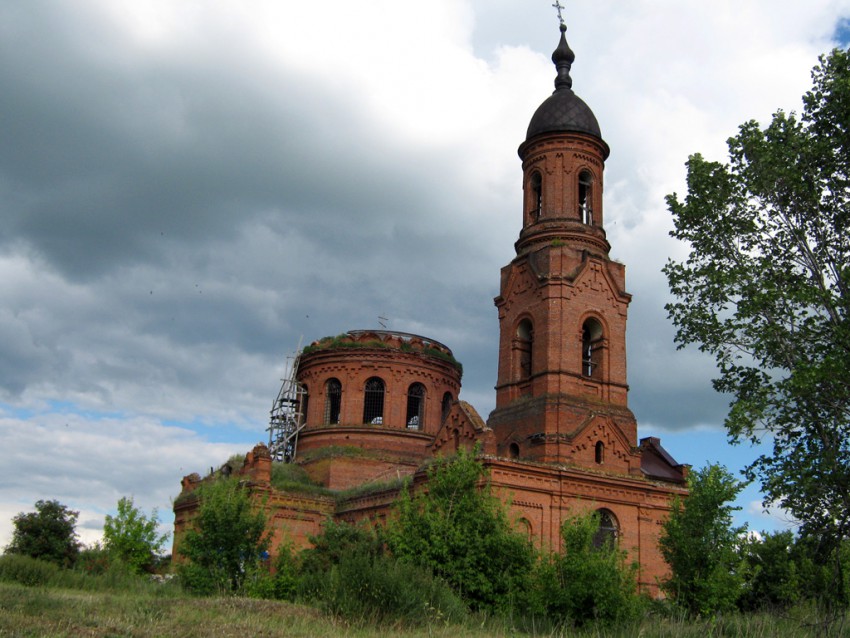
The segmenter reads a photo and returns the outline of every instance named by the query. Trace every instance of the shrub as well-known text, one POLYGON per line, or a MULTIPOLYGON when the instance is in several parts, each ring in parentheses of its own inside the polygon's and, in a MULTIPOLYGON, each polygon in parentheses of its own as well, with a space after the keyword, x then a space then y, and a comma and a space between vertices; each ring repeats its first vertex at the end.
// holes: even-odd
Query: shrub
POLYGON ((197 515, 192 522, 192 529, 187 531, 179 550, 190 562, 180 567, 181 580, 187 588, 200 594, 222 593, 234 593, 240 591, 247 575, 255 569, 268 546, 268 540, 265 536, 265 517, 262 511, 254 511, 248 491, 234 479, 221 478, 198 488, 199 506, 197 515))
POLYGON ((85 574, 96 576, 104 574, 110 567, 110 559, 109 554, 101 545, 96 543, 92 546, 83 548, 79 554, 75 565, 75 569, 85 574))
POLYGON ((158 522, 157 511, 155 507, 149 517, 134 505, 132 497, 122 497, 118 502, 116 516, 106 515, 103 532, 105 549, 109 555, 125 564, 129 570, 135 573, 152 570, 156 556, 167 540, 169 534, 157 534, 158 522))
POLYGON ((337 522, 329 519, 324 522, 321 534, 308 538, 314 547, 304 550, 301 554, 301 571, 305 573, 318 572, 327 572, 332 566, 337 565, 346 557, 357 555, 363 555, 373 558, 383 554, 383 543, 374 528, 361 524, 355 525, 342 522, 337 522))
POLYGON ((420 566, 444 579, 461 598, 474 609, 492 611, 509 608, 516 593, 526 589, 530 572, 534 564, 535 554, 529 542, 512 529, 504 504, 491 493, 485 469, 472 453, 461 450, 454 458, 437 461, 429 470, 427 490, 412 496, 406 488, 396 504, 397 517, 389 526, 387 532, 388 545, 393 554, 401 560, 420 566))
POLYGON ((541 613, 560 624, 583 626, 593 622, 608 624, 633 619, 641 609, 643 600, 637 593, 637 564, 627 564, 626 552, 620 550, 609 540, 597 546, 600 519, 597 512, 568 518, 562 528, 564 554, 553 554, 541 560, 535 570, 534 586, 531 591, 527 607, 531 612, 541 613))
POLYGON ((674 502, 671 514, 664 526, 659 542, 662 555, 671 567, 671 577, 661 585, 667 594, 690 614, 711 614, 733 608, 742 590, 742 576, 736 547, 745 528, 732 528, 732 512, 735 508, 729 505, 743 487, 723 466, 710 464, 700 470, 691 472, 688 478, 690 493, 684 504, 678 499, 674 502))
POLYGON ((370 556, 365 553, 355 553, 344 557, 327 571, 309 573, 303 584, 308 598, 318 603, 330 613, 354 621, 374 623, 400 622, 410 624, 423 624, 429 622, 458 620, 466 614, 466 607, 446 583, 419 567, 401 562, 389 556, 370 556))
POLYGON ((7 582, 12 582, 27 586, 46 586, 54 580, 62 569, 54 563, 24 555, 7 554, 0 557, 0 580, 7 582))

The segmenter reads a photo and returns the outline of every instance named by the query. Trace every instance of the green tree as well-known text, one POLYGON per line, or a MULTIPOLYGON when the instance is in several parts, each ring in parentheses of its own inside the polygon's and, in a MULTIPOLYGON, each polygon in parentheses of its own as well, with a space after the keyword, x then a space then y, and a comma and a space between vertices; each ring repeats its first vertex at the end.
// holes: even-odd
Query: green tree
MULTIPOLYGON (((664 270, 677 301, 667 306, 680 347, 692 343, 715 357, 720 372, 713 387, 734 397, 725 423, 733 442, 767 440, 773 450, 758 457, 748 468, 748 478, 758 478, 767 500, 780 506, 802 523, 801 534, 817 537, 831 557, 850 531, 850 259, 850 51, 835 50, 822 57, 812 73, 814 87, 804 95, 802 116, 777 112, 765 129, 753 120, 742 125, 737 135, 728 141, 730 164, 711 162, 696 154, 687 163, 688 194, 683 202, 674 194, 667 199, 676 226, 671 235, 688 243, 691 252, 684 262, 668 262, 664 270)), ((841 580, 840 561, 835 560, 836 578, 841 580)))
POLYGON ((688 478, 689 495, 684 503, 678 497, 674 502, 670 517, 664 524, 659 543, 662 555, 671 568, 671 577, 661 585, 668 595, 691 614, 710 614, 732 608, 741 594, 742 576, 736 547, 745 528, 732 527, 732 511, 740 509, 727 504, 734 500, 743 487, 722 465, 710 464, 700 470, 692 472, 688 478))
POLYGON ((472 608, 488 610, 504 609, 511 605, 512 597, 525 590, 536 557, 528 539, 514 531, 504 506, 491 492, 484 466, 474 458, 474 454, 461 450, 455 457, 439 460, 428 470, 428 485, 411 497, 409 488, 404 490, 396 505, 397 517, 387 528, 388 546, 397 558, 426 568, 445 580, 472 608))
POLYGON ((181 568, 181 577, 188 587, 200 593, 224 593, 241 591, 247 574, 256 569, 268 546, 268 539, 265 534, 266 519, 262 511, 252 506, 250 493, 234 479, 221 478, 198 488, 199 505, 197 515, 191 522, 192 528, 187 531, 178 551, 190 561, 181 568))
POLYGON ((300 558, 303 572, 326 572, 333 566, 339 564, 343 558, 354 555, 364 555, 370 558, 376 558, 384 555, 384 545, 375 528, 366 524, 351 524, 344 522, 337 522, 329 518, 324 523, 320 534, 308 537, 313 546, 302 551, 300 558))
POLYGON ((561 531, 564 547, 563 554, 553 554, 538 565, 533 595, 540 601, 534 606, 551 619, 580 626, 593 622, 610 623, 633 618, 640 608, 641 600, 637 592, 637 564, 627 562, 626 552, 618 549, 611 538, 599 543, 600 518, 598 513, 573 516, 565 521, 561 531))
POLYGON ((771 534, 764 534, 762 538, 750 537, 742 541, 739 551, 743 561, 744 591, 738 605, 746 611, 764 609, 779 610, 789 607, 805 596, 800 577, 800 571, 793 533, 790 530, 771 534))
POLYGON ((12 539, 5 551, 11 554, 20 554, 53 562, 61 566, 69 567, 73 565, 79 553, 80 547, 75 527, 80 512, 70 510, 56 500, 40 500, 35 503, 36 512, 20 513, 13 518, 14 531, 12 539))
POLYGON ((138 573, 150 568, 168 538, 168 534, 158 534, 157 528, 159 523, 155 507, 149 517, 134 505, 133 498, 123 497, 118 501, 116 516, 106 515, 103 532, 105 549, 112 558, 116 558, 128 566, 131 571, 138 573))

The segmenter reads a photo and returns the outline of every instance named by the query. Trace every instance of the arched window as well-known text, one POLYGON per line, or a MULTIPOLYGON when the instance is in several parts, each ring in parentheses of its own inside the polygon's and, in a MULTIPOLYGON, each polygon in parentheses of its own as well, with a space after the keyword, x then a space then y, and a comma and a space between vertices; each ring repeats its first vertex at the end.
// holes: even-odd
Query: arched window
POLYGON ((533 349, 533 325, 529 319, 524 319, 518 324, 516 335, 517 373, 517 380, 525 380, 530 378, 532 373, 533 349))
POLYGON ((341 399, 342 386, 340 381, 335 378, 331 378, 326 382, 325 389, 325 401, 324 424, 336 424, 340 423, 341 399))
POLYGON ((509 457, 516 460, 519 456, 520 451, 519 446, 516 442, 512 442, 509 447, 509 457))
POLYGON ((449 392, 445 392, 442 398, 441 407, 441 423, 445 421, 449 414, 453 401, 453 395, 449 392))
POLYGON ((423 428, 423 424, 425 397, 425 388, 423 384, 419 383, 412 383, 408 390, 407 398, 406 423, 408 429, 418 430, 423 428))
POLYGON ((604 461, 604 444, 602 441, 598 441, 595 446, 595 462, 598 464, 602 464, 604 461))
POLYGON ((585 170, 580 172, 579 177, 578 201, 579 207, 579 216, 582 222, 589 225, 593 225, 592 198, 592 174, 585 170))
POLYGON ((538 221, 540 217, 542 209, 542 178, 540 173, 536 171, 532 174, 530 182, 531 194, 530 210, 529 208, 531 222, 533 223, 538 221))
POLYGON ((368 379, 365 385, 363 422, 367 424, 383 424, 383 417, 385 386, 383 380, 377 377, 373 377, 368 379))
POLYGON ((605 509, 601 509, 596 512, 598 516, 599 523, 599 527, 594 536, 593 543, 595 547, 600 548, 608 544, 612 546, 616 545, 618 536, 618 527, 616 519, 612 512, 605 509))
POLYGON ((589 318, 584 322, 582 330, 582 341, 581 364, 582 375, 586 377, 598 379, 602 376, 602 357, 603 331, 601 323, 597 320, 593 318, 589 318))
POLYGON ((529 541, 533 540, 532 533, 532 527, 530 521, 523 517, 518 519, 518 531, 526 537, 529 541))
POLYGON ((300 394, 300 399, 297 412, 297 420, 299 425, 302 425, 306 422, 309 398, 309 391, 307 385, 301 385, 302 392, 300 394))

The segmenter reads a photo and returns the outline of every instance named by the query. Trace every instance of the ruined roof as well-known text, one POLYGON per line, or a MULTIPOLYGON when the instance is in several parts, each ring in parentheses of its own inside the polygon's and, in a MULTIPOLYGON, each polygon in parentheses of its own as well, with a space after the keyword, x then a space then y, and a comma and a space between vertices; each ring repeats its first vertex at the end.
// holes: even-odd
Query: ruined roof
POLYGON ((408 353, 424 355, 448 362, 462 372, 462 364, 455 359, 451 349, 438 341, 415 334, 386 330, 351 330, 345 333, 335 336, 327 336, 320 339, 303 348, 302 354, 311 354, 312 352, 361 348, 389 349, 408 353))
POLYGON ((686 482, 689 466, 677 463, 669 453, 661 446, 660 439, 656 437, 647 437, 640 440, 641 458, 641 471, 646 477, 667 481, 681 483, 686 482))

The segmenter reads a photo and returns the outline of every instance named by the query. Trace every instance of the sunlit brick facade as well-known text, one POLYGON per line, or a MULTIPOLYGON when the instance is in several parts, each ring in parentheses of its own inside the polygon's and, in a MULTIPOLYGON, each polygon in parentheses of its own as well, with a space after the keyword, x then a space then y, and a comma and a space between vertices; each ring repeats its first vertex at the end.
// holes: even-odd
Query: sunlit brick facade
MULTIPOLYGON (((307 389, 295 461, 335 497, 276 490, 270 486, 271 459, 262 444, 249 454, 242 472, 270 511, 275 544, 283 540, 305 547, 327 517, 350 521, 367 518, 379 523, 390 514, 400 478, 412 477, 416 486, 426 481, 422 466, 431 457, 478 446, 493 488, 509 503, 518 528, 543 549, 560 550, 560 530, 565 518, 583 511, 598 510, 618 545, 640 564, 640 586, 654 594, 667 569, 658 550, 658 535, 675 496, 686 496, 687 467, 674 462, 655 437, 638 440, 636 419, 628 407, 626 324, 631 295, 626 291, 625 266, 610 259, 604 224, 604 165, 609 153, 592 110, 572 92, 569 72, 574 57, 561 31, 561 40, 552 58, 557 70, 554 93, 535 112, 519 152, 522 163, 523 206, 515 258, 502 269, 499 294, 495 299, 500 328, 495 408, 486 423, 469 404, 459 400, 462 371, 446 346, 423 337, 387 331, 354 331, 315 342, 302 353, 297 379, 307 389), (365 486, 360 492, 339 492, 365 486)), ((176 507, 175 545, 195 506, 193 499, 184 497, 176 507)), ((183 492, 190 495, 198 480, 186 478, 183 492)))

